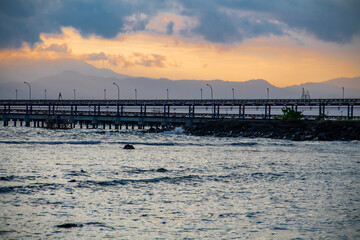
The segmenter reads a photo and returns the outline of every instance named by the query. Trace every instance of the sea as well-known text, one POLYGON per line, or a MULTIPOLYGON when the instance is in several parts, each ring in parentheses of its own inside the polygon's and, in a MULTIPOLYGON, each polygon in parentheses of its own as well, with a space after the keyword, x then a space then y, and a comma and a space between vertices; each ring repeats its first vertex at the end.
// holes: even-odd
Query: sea
POLYGON ((181 128, 161 133, 147 133, 140 130, 124 130, 118 131, 95 129, 50 130, 39 128, 9 126, 0 128, 0 239, 296 239, 360 239, 360 141, 335 141, 331 142, 309 141, 298 142, 261 138, 222 138, 211 136, 202 137, 185 134, 181 128), (127 144, 132 144, 136 149, 122 149, 127 144))

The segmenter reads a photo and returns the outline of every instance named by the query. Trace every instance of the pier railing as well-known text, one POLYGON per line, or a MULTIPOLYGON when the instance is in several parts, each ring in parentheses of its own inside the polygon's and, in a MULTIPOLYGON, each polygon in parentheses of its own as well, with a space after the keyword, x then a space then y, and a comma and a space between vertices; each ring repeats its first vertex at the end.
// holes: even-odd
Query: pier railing
POLYGON ((273 119, 282 114, 281 109, 287 107, 302 112, 305 119, 327 119, 331 120, 342 119, 360 119, 360 99, 258 99, 227 99, 201 100, 195 99, 147 100, 91 100, 44 100, 36 99, 34 100, 0 100, 0 119, 6 126, 10 120, 23 122, 44 121, 55 116, 66 116, 74 123, 84 122, 89 122, 93 124, 104 123, 119 125, 126 123, 139 124, 181 124, 214 119, 273 119))

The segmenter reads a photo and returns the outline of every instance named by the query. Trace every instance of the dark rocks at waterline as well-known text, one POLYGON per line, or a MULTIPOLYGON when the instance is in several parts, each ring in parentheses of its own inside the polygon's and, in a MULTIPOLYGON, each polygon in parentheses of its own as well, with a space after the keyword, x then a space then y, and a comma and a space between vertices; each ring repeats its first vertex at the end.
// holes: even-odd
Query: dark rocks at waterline
POLYGON ((128 144, 126 144, 123 149, 128 149, 129 150, 134 149, 136 148, 132 145, 128 144))
POLYGON ((296 141, 305 141, 309 140, 324 141, 343 141, 360 140, 360 122, 356 121, 300 121, 264 120, 215 120, 215 121, 193 125, 185 128, 186 132, 194 135, 201 136, 235 137, 248 137, 252 138, 259 137, 278 139, 286 139, 296 141))
POLYGON ((164 126, 161 128, 156 127, 158 128, 156 128, 152 127, 145 131, 143 132, 148 133, 161 133, 166 131, 170 131, 174 130, 174 126, 164 126))

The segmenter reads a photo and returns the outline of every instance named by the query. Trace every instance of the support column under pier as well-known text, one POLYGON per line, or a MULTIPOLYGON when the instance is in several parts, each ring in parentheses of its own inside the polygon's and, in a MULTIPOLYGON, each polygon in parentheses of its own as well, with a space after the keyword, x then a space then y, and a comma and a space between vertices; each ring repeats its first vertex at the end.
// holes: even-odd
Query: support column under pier
POLYGON ((319 105, 319 119, 324 119, 325 115, 325 104, 321 103, 319 105))
POLYGON ((348 105, 348 109, 347 110, 348 114, 347 115, 348 119, 352 119, 353 117, 353 105, 348 105))
POLYGON ((239 119, 245 119, 245 105, 239 105, 239 119))

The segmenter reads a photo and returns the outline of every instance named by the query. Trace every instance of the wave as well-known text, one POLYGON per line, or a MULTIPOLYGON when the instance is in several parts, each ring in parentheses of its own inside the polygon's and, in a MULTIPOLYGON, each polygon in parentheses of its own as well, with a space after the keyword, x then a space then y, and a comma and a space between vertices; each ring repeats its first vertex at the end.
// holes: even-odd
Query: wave
POLYGON ((170 142, 145 142, 117 141, 113 142, 93 141, 95 140, 88 141, 84 140, 72 141, 27 141, 21 140, 1 141, 0 139, 0 144, 4 144, 21 145, 25 144, 32 145, 96 145, 104 143, 107 144, 115 144, 124 145, 129 144, 134 145, 157 146, 219 146, 223 145, 228 146, 226 145, 235 146, 253 146, 259 144, 255 142, 242 142, 217 144, 211 143, 192 143, 170 142))
POLYGON ((172 142, 109 142, 109 144, 126 144, 137 145, 141 145, 158 146, 170 146, 179 145, 181 144, 177 144, 172 142))
POLYGON ((165 173, 163 172, 167 172, 171 171, 166 169, 166 168, 149 169, 144 169, 134 168, 136 169, 126 170, 124 172, 132 174, 137 174, 148 173, 161 172, 165 173))
POLYGON ((230 143, 227 145, 236 146, 251 146, 259 144, 255 142, 238 142, 236 143, 230 143))
POLYGON ((186 143, 176 142, 178 143, 172 142, 127 142, 123 141, 125 142, 109 142, 109 144, 125 144, 138 145, 157 146, 220 146, 224 145, 239 146, 251 146, 256 145, 259 143, 253 142, 247 142, 227 143, 221 144, 207 143, 186 143))
POLYGON ((90 180, 79 182, 78 183, 78 187, 91 187, 95 185, 96 186, 113 186, 122 185, 142 183, 148 184, 149 183, 157 183, 162 182, 174 184, 178 184, 185 181, 190 182, 197 181, 201 180, 201 177, 197 175, 186 175, 188 176, 172 177, 161 177, 146 179, 120 179, 108 181, 96 181, 90 180))
POLYGON ((2 176, 0 177, 0 181, 17 181, 30 180, 34 180, 40 177, 38 176, 19 176, 11 175, 9 176, 2 176))
POLYGON ((52 183, 35 183, 37 184, 28 185, 22 186, 24 185, 16 186, 10 186, 0 187, 0 194, 6 194, 15 192, 23 194, 29 194, 36 193, 41 190, 47 190, 49 189, 54 190, 60 188, 61 188, 65 185, 62 184, 52 183))
POLYGON ((94 145, 99 144, 102 142, 100 141, 0 141, 0 144, 30 144, 49 145, 59 145, 63 144, 74 145, 94 145))
POLYGON ((83 227, 87 225, 91 225, 97 227, 103 228, 107 228, 112 230, 116 230, 114 228, 106 225, 106 224, 99 222, 94 222, 80 223, 76 223, 70 222, 72 223, 67 223, 56 225, 56 227, 61 228, 68 228, 79 227, 83 227))

